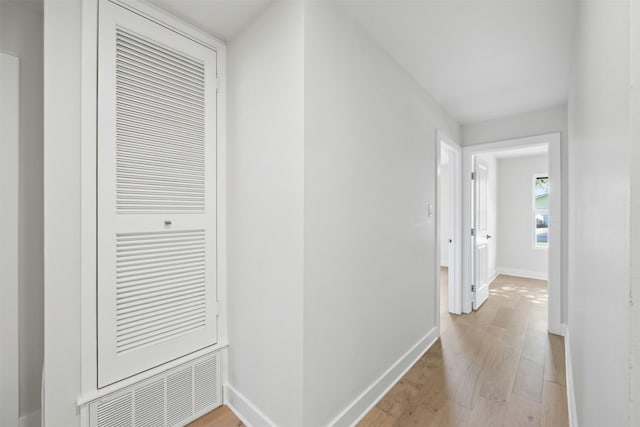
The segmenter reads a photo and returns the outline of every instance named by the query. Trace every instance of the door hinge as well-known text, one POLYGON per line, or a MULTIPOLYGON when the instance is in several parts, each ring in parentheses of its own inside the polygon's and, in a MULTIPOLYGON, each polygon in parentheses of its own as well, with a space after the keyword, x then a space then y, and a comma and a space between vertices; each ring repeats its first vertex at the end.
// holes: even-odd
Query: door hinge
POLYGON ((472 237, 476 236, 476 230, 477 229, 473 228, 471 230, 471 235, 472 237))
POLYGON ((219 92, 220 90, 220 80, 219 76, 216 76, 216 92, 219 92))
POLYGON ((472 172, 471 175, 471 180, 475 180, 476 178, 476 172, 472 172))
POLYGON ((476 287, 475 285, 471 285, 471 290, 472 292, 476 292, 476 287))

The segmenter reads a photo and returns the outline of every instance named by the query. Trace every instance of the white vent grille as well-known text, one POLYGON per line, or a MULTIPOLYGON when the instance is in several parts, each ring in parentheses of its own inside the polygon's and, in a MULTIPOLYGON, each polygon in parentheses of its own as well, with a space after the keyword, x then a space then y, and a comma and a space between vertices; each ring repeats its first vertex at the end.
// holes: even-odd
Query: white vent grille
POLYGON ((115 392, 89 404, 90 427, 147 427, 182 426, 214 409, 222 404, 220 377, 219 353, 215 352, 179 366, 173 369, 115 392))
POLYGON ((193 404, 191 391, 193 388, 193 376, 192 367, 171 375, 167 379, 167 398, 168 402, 167 406, 168 424, 173 425, 177 424, 179 420, 187 418, 193 414, 193 404))
POLYGON ((132 392, 128 392, 112 400, 97 404, 97 426, 104 427, 123 427, 132 426, 132 408, 132 392))
POLYGON ((118 353, 124 352, 176 337, 203 327, 206 321, 205 254, 205 230, 176 231, 126 233, 118 234, 116 241, 117 298, 116 303, 116 336, 118 353))
POLYGON ((205 206, 205 167, 204 163, 205 135, 205 70, 202 62, 118 27, 116 35, 116 204, 118 213, 162 213, 166 212, 203 213, 205 206))
POLYGON ((135 412, 135 427, 156 427, 166 425, 165 420, 165 412, 163 404, 164 400, 165 386, 163 380, 159 380, 135 390, 134 402, 135 412))
POLYGON ((219 396, 218 389, 215 385, 217 382, 217 358, 212 358, 199 363, 194 366, 194 376, 195 400, 194 404, 196 413, 214 404, 220 400, 219 396))

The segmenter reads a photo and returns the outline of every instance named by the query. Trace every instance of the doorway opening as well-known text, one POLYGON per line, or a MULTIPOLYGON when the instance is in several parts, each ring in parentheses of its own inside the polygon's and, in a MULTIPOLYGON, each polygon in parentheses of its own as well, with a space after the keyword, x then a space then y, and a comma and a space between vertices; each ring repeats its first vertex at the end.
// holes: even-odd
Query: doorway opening
POLYGON ((469 230, 468 237, 463 240, 463 284, 471 284, 462 288, 463 312, 467 313, 481 308, 491 296, 525 283, 518 292, 547 308, 548 331, 562 335, 560 289, 562 243, 561 238, 561 191, 560 134, 546 135, 472 146, 463 148, 463 214, 463 230, 469 230), (529 282, 537 286, 526 287, 529 282))
POLYGON ((462 294, 461 290, 462 272, 462 241, 461 236, 462 206, 461 199, 462 195, 461 184, 462 149, 450 139, 438 132, 437 138, 438 158, 437 177, 438 208, 437 217, 437 266, 436 270, 437 296, 436 300, 439 304, 439 317, 438 322, 441 332, 446 326, 450 318, 448 314, 462 314, 462 294))

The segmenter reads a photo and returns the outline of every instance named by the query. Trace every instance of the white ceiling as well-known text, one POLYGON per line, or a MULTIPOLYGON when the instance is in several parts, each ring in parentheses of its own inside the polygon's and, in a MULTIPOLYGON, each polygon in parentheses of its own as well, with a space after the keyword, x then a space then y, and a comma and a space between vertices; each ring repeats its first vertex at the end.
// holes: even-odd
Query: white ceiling
POLYGON ((150 0, 151 3, 195 26, 206 32, 226 41, 230 40, 252 21, 258 15, 264 10, 271 0, 150 0))
POLYGON ((342 6, 353 19, 398 62, 461 124, 478 122, 563 104, 567 100, 570 46, 573 20, 573 2, 562 0, 506 0, 498 1, 476 0, 459 1, 453 0, 436 1, 428 0, 370 0, 341 2, 342 6))
MULTIPOLYGON (((337 0, 346 12, 385 50, 404 68, 461 124, 474 123, 563 104, 567 101, 570 46, 574 0, 337 0)), ((228 41, 236 35, 267 7, 271 0, 150 0, 156 5, 211 34, 228 41)))

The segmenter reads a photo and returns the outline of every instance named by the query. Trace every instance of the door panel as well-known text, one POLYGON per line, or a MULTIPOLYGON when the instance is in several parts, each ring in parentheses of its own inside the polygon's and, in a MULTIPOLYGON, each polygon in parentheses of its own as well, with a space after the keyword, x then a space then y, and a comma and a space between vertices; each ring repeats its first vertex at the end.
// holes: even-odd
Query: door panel
POLYGON ((216 243, 216 52, 167 28, 109 2, 101 2, 99 27, 98 128, 98 386, 102 387, 217 342, 216 243))
POLYGON ((476 291, 473 305, 473 309, 476 310, 485 302, 489 295, 488 270, 488 266, 489 258, 488 254, 489 248, 488 241, 491 237, 488 231, 488 178, 489 172, 488 163, 476 157, 475 162, 474 211, 474 226, 475 230, 474 243, 474 282, 476 291))

